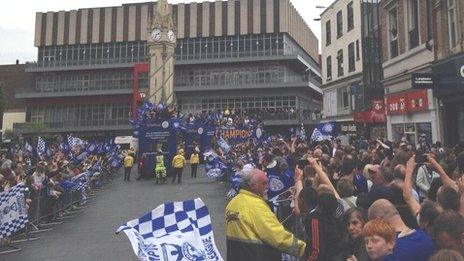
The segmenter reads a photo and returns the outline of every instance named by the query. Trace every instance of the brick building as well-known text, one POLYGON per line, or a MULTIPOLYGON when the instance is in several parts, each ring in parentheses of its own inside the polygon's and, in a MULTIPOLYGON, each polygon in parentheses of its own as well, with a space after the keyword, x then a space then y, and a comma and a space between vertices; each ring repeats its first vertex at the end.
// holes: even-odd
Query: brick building
POLYGON ((434 16, 436 23, 435 59, 436 59, 432 67, 435 79, 434 94, 439 100, 441 112, 444 141, 447 145, 453 146, 460 141, 464 141, 464 36, 464 1, 460 0, 434 0, 433 3, 434 16))
MULTIPOLYGON (((258 110, 265 109, 270 112, 262 116, 268 125, 283 125, 296 124, 301 121, 310 122, 321 108, 320 73, 318 63, 318 41, 307 25, 289 0, 230 0, 210 2, 193 2, 185 4, 170 5, 177 30, 177 45, 174 55, 174 89, 179 107, 185 112, 226 109, 258 110)), ((64 132, 99 133, 105 135, 118 135, 131 133, 128 121, 131 109, 133 79, 132 74, 135 64, 148 62, 147 39, 147 20, 154 12, 157 3, 149 2, 111 7, 95 8, 56 12, 36 13, 35 45, 38 49, 37 62, 29 64, 26 70, 34 75, 34 82, 15 96, 26 100, 26 122, 31 123, 44 123, 50 132, 64 132)), ((142 91, 148 91, 148 73, 140 76, 140 87, 142 91)), ((25 133, 31 132, 26 125, 17 124, 15 130, 25 133)))
POLYGON ((440 118, 437 99, 433 95, 432 89, 419 89, 413 88, 413 80, 419 77, 429 77, 432 73, 432 64, 434 60, 433 19, 433 7, 431 1, 421 0, 381 0, 381 6, 380 17, 382 25, 381 29, 383 62, 382 64, 384 77, 383 84, 385 91, 385 101, 387 116, 387 130, 389 140, 398 141, 405 136, 412 144, 417 144, 418 135, 422 132, 426 134, 430 142, 439 140, 443 137, 440 127, 440 118))

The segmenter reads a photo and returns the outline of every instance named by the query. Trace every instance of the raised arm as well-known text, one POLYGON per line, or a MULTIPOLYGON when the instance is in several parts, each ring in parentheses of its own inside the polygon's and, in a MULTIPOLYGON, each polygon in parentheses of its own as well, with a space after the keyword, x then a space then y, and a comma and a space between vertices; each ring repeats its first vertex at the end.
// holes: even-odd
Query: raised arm
POLYGON ((314 169, 319 178, 320 183, 323 184, 327 185, 331 188, 334 193, 335 197, 338 199, 340 199, 340 197, 338 193, 333 185, 327 175, 319 164, 316 159, 310 156, 309 155, 308 160, 309 162, 311 167, 314 169))
POLYGON ((300 166, 296 165, 294 173, 295 188, 294 203, 293 213, 298 216, 302 213, 301 212, 299 208, 299 195, 303 188, 303 171, 298 167, 300 166))
POLYGON ((439 163, 434 159, 434 157, 429 154, 428 153, 427 158, 428 161, 437 172, 439 175, 441 180, 444 185, 447 185, 453 188, 457 191, 458 191, 458 188, 456 182, 451 179, 446 173, 439 163))
POLYGON ((419 212, 420 208, 420 204, 413 198, 412 191, 412 178, 414 169, 416 165, 415 160, 415 156, 412 156, 408 161, 406 167, 406 171, 403 189, 403 197, 408 206, 411 213, 415 218, 419 212))

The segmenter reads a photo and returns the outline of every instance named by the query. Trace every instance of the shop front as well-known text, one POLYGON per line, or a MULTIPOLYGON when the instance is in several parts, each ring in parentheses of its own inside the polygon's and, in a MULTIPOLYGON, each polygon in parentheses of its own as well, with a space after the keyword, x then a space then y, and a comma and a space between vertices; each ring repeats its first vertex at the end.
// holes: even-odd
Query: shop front
POLYGON ((371 109, 367 111, 361 111, 353 113, 353 119, 355 123, 362 126, 364 131, 362 135, 368 139, 372 139, 387 138, 387 130, 386 123, 385 106, 384 102, 381 98, 372 100, 371 109))
POLYGON ((364 129, 362 125, 353 121, 339 121, 335 123, 335 124, 337 136, 338 140, 339 138, 344 146, 349 144, 353 141, 364 135, 364 129))
POLYGON ((459 142, 464 142, 464 53, 456 56, 436 62, 432 67, 436 83, 434 87, 434 94, 439 100, 445 140, 444 141, 446 145, 453 146, 459 142))
POLYGON ((398 143, 404 136, 411 144, 416 145, 420 134, 425 134, 429 143, 435 142, 440 139, 437 114, 433 104, 433 95, 432 90, 424 89, 417 89, 413 90, 409 90, 405 92, 397 93, 386 96, 387 129, 388 135, 388 139, 398 143))

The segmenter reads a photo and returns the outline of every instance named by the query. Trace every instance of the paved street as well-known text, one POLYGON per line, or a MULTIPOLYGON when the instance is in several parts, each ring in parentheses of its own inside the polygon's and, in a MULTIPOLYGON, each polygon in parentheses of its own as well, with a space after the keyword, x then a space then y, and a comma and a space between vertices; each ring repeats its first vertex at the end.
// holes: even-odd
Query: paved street
POLYGON ((190 179, 189 166, 183 176, 183 183, 171 185, 169 180, 167 185, 156 185, 153 180, 141 182, 134 181, 137 175, 133 172, 130 183, 123 182, 121 174, 109 184, 92 199, 92 203, 80 213, 73 218, 60 225, 56 225, 52 231, 38 234, 41 239, 32 242, 18 244, 24 250, 16 253, 0 256, 0 260, 18 261, 39 260, 55 261, 76 260, 137 260, 131 248, 129 241, 124 233, 115 236, 115 230, 124 222, 133 219, 167 201, 178 201, 200 197, 208 206, 212 220, 216 243, 223 257, 225 257, 225 222, 223 216, 226 186, 201 175, 196 179, 190 179))

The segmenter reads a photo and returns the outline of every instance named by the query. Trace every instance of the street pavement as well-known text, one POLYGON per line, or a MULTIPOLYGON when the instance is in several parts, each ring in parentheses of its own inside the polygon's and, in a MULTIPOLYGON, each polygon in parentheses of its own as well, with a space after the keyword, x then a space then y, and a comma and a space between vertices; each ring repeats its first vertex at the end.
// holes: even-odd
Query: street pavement
POLYGON ((174 201, 180 201, 199 197, 207 204, 212 220, 216 244, 224 259, 226 255, 224 210, 226 202, 225 197, 226 185, 207 178, 204 174, 203 168, 199 166, 199 174, 195 180, 190 177, 190 166, 184 170, 182 184, 172 184, 169 177, 166 185, 158 185, 152 180, 140 182, 134 180, 137 176, 134 169, 131 177, 131 182, 124 182, 122 172, 93 197, 90 204, 81 212, 70 219, 65 220, 63 224, 55 225, 52 231, 37 234, 38 240, 18 244, 22 251, 10 254, 0 255, 0 260, 17 261, 42 260, 52 261, 83 260, 138 260, 134 254, 129 240, 124 233, 115 234, 116 229, 123 223, 136 218, 165 202, 174 201))

